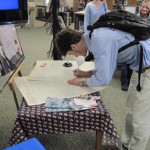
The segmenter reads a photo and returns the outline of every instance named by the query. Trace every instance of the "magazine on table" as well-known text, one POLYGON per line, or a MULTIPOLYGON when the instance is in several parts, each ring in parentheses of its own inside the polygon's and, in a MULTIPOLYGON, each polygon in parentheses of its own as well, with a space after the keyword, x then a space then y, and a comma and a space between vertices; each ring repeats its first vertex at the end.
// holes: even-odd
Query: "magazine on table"
POLYGON ((96 101, 101 97, 97 96, 81 96, 83 97, 71 98, 54 98, 48 97, 45 105, 46 111, 47 112, 53 112, 70 111, 76 111, 89 109, 97 107, 97 103, 96 101))

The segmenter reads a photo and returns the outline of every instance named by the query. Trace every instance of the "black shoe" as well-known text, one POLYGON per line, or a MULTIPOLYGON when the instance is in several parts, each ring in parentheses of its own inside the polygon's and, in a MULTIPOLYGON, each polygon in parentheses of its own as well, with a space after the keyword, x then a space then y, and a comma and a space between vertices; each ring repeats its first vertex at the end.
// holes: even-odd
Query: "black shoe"
POLYGON ((128 91, 128 85, 121 85, 121 89, 124 91, 128 91))
POLYGON ((128 149, 123 143, 122 146, 122 150, 128 150, 128 149))
POLYGON ((108 150, 120 150, 117 146, 113 145, 107 145, 105 149, 108 150))

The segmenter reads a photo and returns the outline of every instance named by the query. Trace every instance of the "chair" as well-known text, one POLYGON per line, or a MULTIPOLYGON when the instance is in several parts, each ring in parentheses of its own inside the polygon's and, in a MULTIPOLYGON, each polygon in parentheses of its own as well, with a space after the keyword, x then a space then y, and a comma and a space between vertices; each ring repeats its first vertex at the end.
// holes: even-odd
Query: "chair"
POLYGON ((18 144, 5 149, 3 150, 46 150, 40 142, 35 138, 31 138, 31 139, 25 141, 18 144))

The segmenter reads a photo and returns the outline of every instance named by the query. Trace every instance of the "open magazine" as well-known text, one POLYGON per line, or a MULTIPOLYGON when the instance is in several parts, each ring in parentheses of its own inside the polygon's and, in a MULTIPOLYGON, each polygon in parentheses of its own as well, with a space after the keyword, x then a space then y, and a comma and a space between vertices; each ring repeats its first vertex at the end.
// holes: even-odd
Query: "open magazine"
POLYGON ((54 98, 48 97, 45 105, 46 111, 47 112, 53 112, 70 111, 75 111, 89 109, 97 107, 97 105, 96 101, 101 98, 98 96, 88 96, 90 95, 76 98, 63 98, 57 99, 59 98, 54 98))

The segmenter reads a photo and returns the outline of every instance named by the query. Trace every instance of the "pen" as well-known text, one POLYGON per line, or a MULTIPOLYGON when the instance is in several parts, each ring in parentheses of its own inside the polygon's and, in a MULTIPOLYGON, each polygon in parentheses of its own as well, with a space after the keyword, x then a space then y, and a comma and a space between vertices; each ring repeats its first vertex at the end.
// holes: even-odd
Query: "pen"
POLYGON ((39 66, 41 67, 45 67, 46 65, 46 63, 44 63, 39 66))

